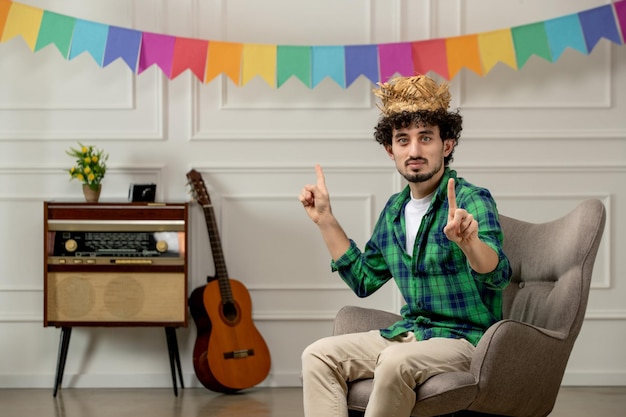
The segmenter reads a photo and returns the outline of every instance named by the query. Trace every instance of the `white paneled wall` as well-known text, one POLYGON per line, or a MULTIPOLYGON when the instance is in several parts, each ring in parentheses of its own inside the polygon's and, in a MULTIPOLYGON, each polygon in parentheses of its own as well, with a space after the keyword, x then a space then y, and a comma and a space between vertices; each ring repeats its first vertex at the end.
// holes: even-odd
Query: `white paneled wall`
MULTIPOLYGON (((402 302, 391 284, 368 299, 357 299, 330 269, 330 260, 320 236, 296 200, 301 186, 314 181, 314 163, 324 166, 334 210, 351 238, 363 245, 388 197, 403 186, 391 162, 371 135, 378 116, 369 81, 361 78, 346 90, 327 79, 312 90, 293 79, 277 90, 258 78, 239 88, 221 76, 204 85, 187 73, 169 81, 155 66, 136 76, 120 60, 102 70, 87 53, 67 62, 52 45, 34 54, 20 37, 0 43, 0 264, 0 387, 51 387, 53 383, 60 330, 43 327, 43 200, 82 198, 79 183, 69 181, 65 170, 74 162, 64 152, 78 141, 102 147, 111 155, 102 200, 126 200, 129 183, 157 182, 158 201, 188 201, 185 173, 193 167, 202 173, 215 208, 229 274, 244 283, 252 296, 254 321, 272 350, 272 370, 264 386, 299 386, 300 353, 309 342, 330 334, 334 314, 345 303, 397 311, 402 302)), ((530 221, 546 221, 562 215, 584 198, 600 198, 607 206, 607 226, 596 264, 587 318, 569 363, 564 383, 574 385, 626 385, 626 331, 626 222, 620 214, 626 212, 626 47, 602 41, 589 56, 568 49, 555 64, 533 56, 520 71, 498 64, 485 78, 464 70, 452 80, 453 103, 465 117, 463 135, 452 165, 460 175, 491 190, 504 214, 530 221)), ((427 39, 494 30, 558 17, 608 3, 603 0, 508 1, 496 0, 316 0, 22 0, 26 4, 93 21, 171 35, 249 43, 317 45, 369 44, 427 39)), ((74 387, 169 387, 171 383, 165 338, 162 329, 76 328, 72 336, 63 384, 74 387)), ((190 290, 204 284, 214 268, 202 209, 191 206, 190 290)), ((191 361, 196 326, 178 330, 185 385, 198 386, 191 361)))

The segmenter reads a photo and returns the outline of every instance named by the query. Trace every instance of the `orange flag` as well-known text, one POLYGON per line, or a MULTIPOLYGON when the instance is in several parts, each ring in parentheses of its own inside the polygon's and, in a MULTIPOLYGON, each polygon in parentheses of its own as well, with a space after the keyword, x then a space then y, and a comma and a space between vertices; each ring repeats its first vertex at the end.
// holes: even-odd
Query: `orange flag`
POLYGON ((240 75, 242 55, 243 44, 239 43, 235 43, 214 41, 209 42, 206 68, 205 83, 209 82, 223 71, 236 85, 240 85, 240 75))
POLYGON ((489 72, 498 62, 502 62, 514 69, 517 70, 517 65, 512 35, 510 29, 504 29, 482 33, 478 35, 478 41, 480 53, 485 74, 489 72))
POLYGON ((276 87, 276 73, 277 51, 276 45, 249 44, 245 44, 243 48, 242 61, 242 86, 251 81, 254 77, 258 75, 262 77, 270 87, 276 87))
POLYGON ((483 75, 480 59, 477 35, 473 34, 471 35, 467 35, 448 38, 446 40, 447 57, 448 61, 449 78, 451 79, 464 67, 469 69, 479 75, 483 75))
POLYGON ((1 35, 4 31, 5 25, 12 2, 7 0, 0 0, 0 33, 1 35))

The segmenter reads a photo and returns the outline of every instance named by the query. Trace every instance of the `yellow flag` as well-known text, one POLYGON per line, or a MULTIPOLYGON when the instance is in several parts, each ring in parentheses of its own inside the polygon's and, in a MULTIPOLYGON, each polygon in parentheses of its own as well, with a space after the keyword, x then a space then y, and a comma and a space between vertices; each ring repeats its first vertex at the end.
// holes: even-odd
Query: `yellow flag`
POLYGON ((478 40, 480 52, 485 73, 488 73, 498 62, 502 62, 514 69, 517 70, 517 64, 513 41, 510 29, 504 29, 482 33, 478 35, 478 40))
POLYGON ((243 51, 242 74, 242 85, 244 85, 258 75, 262 77, 270 87, 276 87, 276 73, 277 51, 276 45, 248 44, 244 44, 243 51))
POLYGON ((44 10, 42 9, 13 2, 9 11, 2 36, 1 42, 8 41, 16 36, 21 35, 33 52, 36 45, 44 10))

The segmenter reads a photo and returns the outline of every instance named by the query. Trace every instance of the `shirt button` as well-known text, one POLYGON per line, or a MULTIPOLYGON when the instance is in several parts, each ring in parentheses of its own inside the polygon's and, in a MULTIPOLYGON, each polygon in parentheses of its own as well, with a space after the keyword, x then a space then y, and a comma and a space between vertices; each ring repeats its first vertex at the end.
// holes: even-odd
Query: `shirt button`
POLYGON ((519 288, 524 288, 525 286, 525 282, 520 282, 519 284, 519 288))

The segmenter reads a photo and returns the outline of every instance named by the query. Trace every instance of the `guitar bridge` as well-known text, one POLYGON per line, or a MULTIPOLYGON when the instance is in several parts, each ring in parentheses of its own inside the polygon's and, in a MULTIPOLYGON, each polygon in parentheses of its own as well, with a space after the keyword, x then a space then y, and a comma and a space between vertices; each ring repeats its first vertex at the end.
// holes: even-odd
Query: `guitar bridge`
POLYGON ((240 350, 237 350, 229 352, 225 352, 224 355, 224 359, 240 359, 249 357, 254 355, 254 349, 244 349, 240 350))

